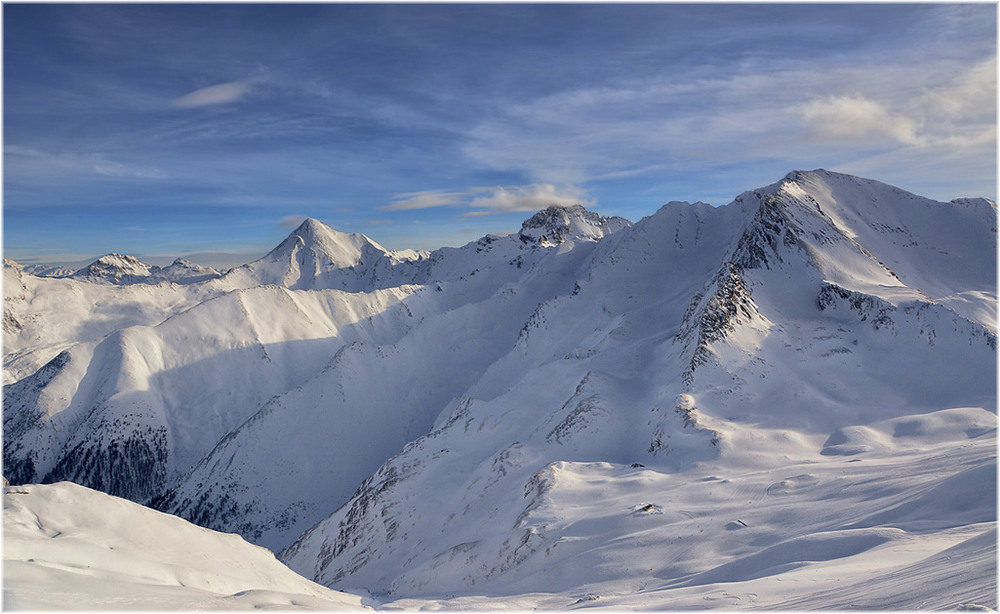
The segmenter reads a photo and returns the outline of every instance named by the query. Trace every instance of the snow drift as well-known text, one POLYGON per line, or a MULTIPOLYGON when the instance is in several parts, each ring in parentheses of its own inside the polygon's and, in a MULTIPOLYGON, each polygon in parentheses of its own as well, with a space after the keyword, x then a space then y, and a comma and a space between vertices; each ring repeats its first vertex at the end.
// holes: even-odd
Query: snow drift
POLYGON ((239 609, 260 608, 344 610, 362 610, 361 598, 335 592, 301 578, 280 564, 269 551, 248 543, 237 536, 215 533, 168 515, 70 483, 4 488, 4 609, 178 609, 239 609))

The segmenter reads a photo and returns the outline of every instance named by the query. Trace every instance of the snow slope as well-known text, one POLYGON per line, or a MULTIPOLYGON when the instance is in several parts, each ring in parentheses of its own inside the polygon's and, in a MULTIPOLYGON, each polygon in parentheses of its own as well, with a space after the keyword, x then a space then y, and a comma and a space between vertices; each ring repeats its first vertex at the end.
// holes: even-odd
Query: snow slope
MULTIPOLYGON (((600 607, 617 610, 762 609, 767 610, 860 609, 891 610, 958 609, 965 605, 996 609, 995 460, 989 460, 990 437, 958 445, 942 440, 901 443, 889 454, 859 458, 794 459, 782 465, 750 471, 734 462, 705 464, 700 470, 679 474, 602 462, 553 464, 545 471, 543 493, 522 521, 529 540, 511 542, 517 565, 473 585, 459 581, 475 574, 483 549, 471 542, 396 576, 393 592, 382 595, 382 608, 494 609, 499 607, 565 609, 600 607), (446 580, 420 589, 412 585, 416 578, 429 579, 428 567, 446 580)), ((491 513, 476 536, 502 545, 488 528, 505 516, 512 519, 518 509, 491 513)))
POLYGON ((406 321, 391 335, 371 336, 343 345, 312 379, 274 398, 223 441, 179 485, 154 505, 220 530, 234 530, 275 550, 288 545, 297 535, 348 500, 361 482, 407 443, 427 433, 444 407, 471 386, 505 350, 515 344, 524 323, 536 308, 555 293, 569 293, 595 245, 590 234, 563 249, 540 248, 515 236, 488 238, 459 249, 433 253, 428 264, 438 280, 400 299, 406 321))
POLYGON ((170 283, 118 285, 94 282, 85 278, 42 278, 27 273, 15 262, 5 260, 3 270, 4 312, 3 318, 4 384, 19 380, 33 373, 64 350, 76 344, 99 341, 112 332, 135 325, 154 325, 173 315, 223 293, 218 287, 201 283, 182 285, 170 283))
MULTIPOLYGON (((645 590, 659 580, 672 589, 685 577, 701 574, 698 585, 722 582, 708 571, 762 549, 799 552, 817 536, 851 525, 843 506, 824 519, 828 504, 808 487, 791 500, 811 522, 790 524, 783 509, 766 504, 751 543, 724 531, 737 510, 703 504, 705 480, 733 484, 759 471, 775 483, 803 474, 806 483, 821 483, 856 460, 878 466, 883 456, 900 463, 908 454, 907 425, 878 430, 872 424, 932 425, 950 416, 960 425, 953 430, 928 427, 928 443, 950 450, 979 438, 971 463, 989 461, 995 446, 996 368, 994 259, 995 231, 959 213, 952 229, 939 225, 935 248, 988 269, 928 287, 921 276, 896 274, 921 268, 880 243, 842 221, 865 204, 815 206, 823 192, 857 184, 855 178, 819 172, 794 175, 719 209, 676 203, 600 244, 584 281, 536 309, 513 347, 439 417, 434 430, 382 466, 339 511, 309 531, 281 555, 294 569, 323 583, 366 588, 383 596, 499 595, 545 591, 564 595, 582 587, 612 585, 616 594, 645 590), (933 300, 944 293, 987 297, 961 313, 933 300), (636 515, 664 516, 639 537, 627 523, 636 515), (648 557, 653 574, 639 573, 626 561, 648 557)), ((879 199, 915 235, 932 229, 927 211, 949 207, 901 196, 891 187, 865 181, 867 199, 879 199)), ((921 457, 844 507, 873 513, 916 491, 902 479, 928 463, 921 457)), ((884 542, 907 537, 905 528, 889 525, 895 531, 871 533, 826 558, 842 563, 884 542)), ((976 500, 976 523, 995 520, 995 497, 970 489, 961 493, 976 500)), ((932 480, 945 481, 964 467, 953 459, 941 461, 932 480)), ((778 575, 799 558, 772 564, 759 575, 778 575)), ((735 500, 741 490, 723 486, 735 500)), ((993 207, 982 202, 977 217, 993 207)))
POLYGON ((17 352, 5 355, 4 472, 14 483, 70 479, 139 501, 274 549, 291 568, 322 584, 368 592, 389 608, 694 608, 996 607, 995 561, 996 331, 996 205, 981 198, 938 203, 881 183, 820 170, 791 173, 773 185, 744 193, 725 207, 674 202, 634 225, 575 207, 546 209, 526 220, 519 232, 428 253, 389 253, 368 238, 307 221, 263 259, 198 284, 114 284, 35 278, 6 266, 5 329, 17 352), (98 319, 84 301, 101 296, 110 315, 98 319), (61 312, 72 326, 51 332, 61 312))
POLYGON ((238 536, 212 532, 177 518, 67 482, 48 485, 33 485, 4 488, 3 535, 3 609, 46 609, 137 610, 270 609, 363 610, 360 597, 333 591, 303 579, 279 563, 269 551, 246 542, 238 536))
POLYGON ((154 326, 131 326, 109 334, 99 342, 80 343, 64 351, 37 372, 5 388, 5 470, 13 482, 72 480, 141 502, 148 501, 189 470, 223 438, 272 397, 299 386, 321 370, 346 343, 389 335, 393 327, 409 317, 400 301, 410 291, 400 288, 359 295, 306 293, 298 295, 280 287, 264 286, 221 295, 173 316, 154 326))

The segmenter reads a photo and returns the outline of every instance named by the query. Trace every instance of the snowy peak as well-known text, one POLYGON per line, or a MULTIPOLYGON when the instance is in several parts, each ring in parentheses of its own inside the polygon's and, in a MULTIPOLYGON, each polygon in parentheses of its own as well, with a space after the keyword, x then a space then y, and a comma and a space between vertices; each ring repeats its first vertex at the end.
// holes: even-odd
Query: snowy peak
POLYGON ((333 268, 348 268, 358 265, 366 254, 381 255, 387 251, 365 235, 357 233, 346 233, 336 230, 317 220, 311 218, 306 220, 269 254, 264 259, 285 261, 291 259, 304 263, 310 261, 318 267, 317 271, 333 268))
POLYGON ((70 277, 75 271, 73 268, 59 265, 35 264, 28 264, 26 265, 19 265, 25 272, 38 277, 70 277))
MULTIPOLYGON (((944 299, 961 291, 972 290, 988 292, 995 291, 997 269, 995 258, 982 261, 982 254, 995 254, 997 237, 997 213, 995 204, 986 199, 959 199, 949 202, 935 201, 877 181, 823 170, 791 173, 780 186, 777 195, 782 201, 799 204, 798 211, 809 211, 835 229, 838 241, 848 243, 889 275, 889 280, 868 278, 878 285, 904 285, 938 299, 944 299)), ((848 283, 847 276, 864 277, 860 272, 845 270, 844 264, 831 261, 826 262, 826 269, 837 266, 848 283)))
POLYGON ((995 253, 997 237, 997 213, 994 204, 985 199, 961 199, 941 203, 880 182, 819 169, 791 172, 778 182, 740 195, 729 207, 734 207, 745 220, 739 239, 727 258, 742 269, 775 269, 804 263, 824 280, 858 291, 875 295, 896 304, 900 300, 966 301, 959 295, 969 292, 995 292, 996 260, 982 261, 982 253, 995 253))
POLYGON ((812 171, 792 171, 783 180, 762 191, 807 203, 810 207, 829 217, 840 226, 847 225, 873 226, 882 230, 883 234, 894 231, 901 232, 904 227, 926 225, 927 217, 975 214, 987 222, 997 215, 996 203, 984 198, 957 198, 948 202, 939 202, 878 181, 846 174, 817 169, 812 171), (891 222, 897 226, 888 227, 891 222))
POLYGON ((264 258, 281 259, 296 256, 302 259, 302 255, 307 255, 323 268, 347 268, 357 265, 365 252, 377 252, 386 253, 385 249, 365 235, 357 233, 344 233, 334 229, 317 220, 311 218, 306 220, 277 247, 264 258))
POLYGON ((569 239, 596 241, 607 235, 632 225, 628 220, 620 217, 604 217, 592 212, 577 204, 567 207, 552 206, 540 211, 524 222, 518 236, 526 244, 546 247, 560 244, 569 239))
POLYGON ((113 253, 101 257, 89 265, 75 272, 72 277, 80 277, 95 281, 104 281, 112 283, 134 283, 141 278, 148 278, 153 272, 154 267, 143 262, 133 256, 113 253))
POLYGON ((154 277, 177 283, 194 283, 216 278, 220 276, 220 272, 214 268, 200 265, 187 260, 178 258, 170 265, 166 267, 160 268, 156 271, 154 277))
POLYGON ((304 221, 275 248, 261 259, 235 269, 228 274, 225 279, 239 287, 251 287, 255 285, 280 285, 290 289, 309 289, 332 288, 357 291, 365 287, 362 279, 365 271, 387 256, 387 250, 363 234, 338 231, 317 220, 311 218, 304 221))
POLYGON ((155 284, 166 281, 181 284, 195 283, 219 277, 221 273, 210 267, 206 267, 181 259, 176 259, 171 265, 162 268, 158 266, 146 264, 134 256, 114 253, 102 257, 89 265, 73 273, 70 277, 91 281, 124 285, 144 283, 155 284))

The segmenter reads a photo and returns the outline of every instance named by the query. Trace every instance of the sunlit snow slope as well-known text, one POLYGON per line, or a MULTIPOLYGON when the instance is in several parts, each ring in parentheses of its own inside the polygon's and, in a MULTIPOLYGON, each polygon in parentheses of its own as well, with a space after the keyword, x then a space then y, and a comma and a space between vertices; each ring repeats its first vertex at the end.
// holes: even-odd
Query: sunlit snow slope
POLYGON ((326 589, 294 574, 275 559, 271 552, 248 543, 236 535, 216 533, 171 516, 64 481, 64 483, 3 488, 3 609, 182 610, 271 608, 278 609, 362 610, 361 598, 326 589))
POLYGON ((263 259, 204 282, 112 285, 73 279, 41 279, 5 265, 4 474, 15 483, 68 479, 127 497, 271 548, 296 571, 327 586, 367 591, 387 604, 416 608, 427 600, 444 607, 732 607, 906 609, 996 605, 996 205, 981 198, 935 202, 875 181, 822 171, 797 172, 721 207, 673 201, 635 225, 576 207, 547 209, 527 219, 519 232, 431 252, 388 252, 369 239, 307 221, 263 259), (105 317, 87 304, 98 297, 105 317), (63 313, 70 324, 51 332, 63 313))

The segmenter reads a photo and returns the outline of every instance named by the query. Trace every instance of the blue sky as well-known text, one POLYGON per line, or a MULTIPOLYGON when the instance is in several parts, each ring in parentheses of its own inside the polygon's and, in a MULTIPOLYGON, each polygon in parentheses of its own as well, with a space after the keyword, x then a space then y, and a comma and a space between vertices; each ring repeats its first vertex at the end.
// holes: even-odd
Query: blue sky
POLYGON ((302 217, 315 217, 343 231, 363 232, 389 248, 427 248, 463 244, 489 232, 515 230, 535 209, 578 201, 603 214, 641 219, 672 199, 726 204, 742 191, 775 182, 790 170, 823 168, 863 175, 942 201, 963 195, 996 198, 997 12, 995 4, 217 4, 7 4, 3 5, 4 256, 24 262, 79 262, 118 250, 158 264, 181 255, 216 266, 246 261, 274 247, 302 217))

